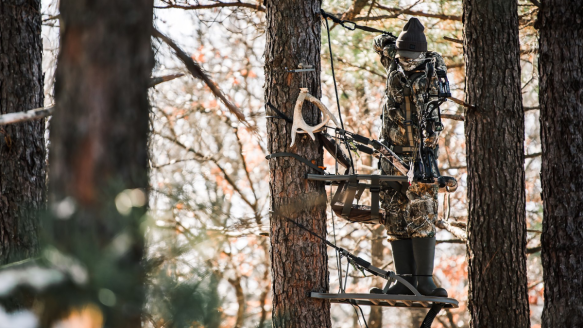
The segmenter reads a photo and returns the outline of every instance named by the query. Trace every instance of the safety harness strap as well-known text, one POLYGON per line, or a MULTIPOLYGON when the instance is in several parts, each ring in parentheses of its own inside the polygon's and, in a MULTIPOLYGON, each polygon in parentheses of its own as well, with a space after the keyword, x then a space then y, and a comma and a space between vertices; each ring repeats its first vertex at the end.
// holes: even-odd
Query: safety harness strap
POLYGON ((342 216, 345 217, 349 217, 351 211, 352 205, 352 203, 359 188, 358 181, 356 175, 351 175, 349 178, 347 186, 346 195, 342 212, 342 216))
POLYGON ((405 119, 404 123, 406 130, 407 145, 412 149, 415 145, 412 128, 413 121, 412 123, 411 102, 411 89, 408 87, 404 87, 404 95, 405 101, 401 104, 403 113, 405 114, 405 119))
POLYGON ((414 147, 406 146, 394 146, 392 147, 393 151, 397 154, 400 154, 409 152, 410 153, 415 151, 416 150, 414 147))

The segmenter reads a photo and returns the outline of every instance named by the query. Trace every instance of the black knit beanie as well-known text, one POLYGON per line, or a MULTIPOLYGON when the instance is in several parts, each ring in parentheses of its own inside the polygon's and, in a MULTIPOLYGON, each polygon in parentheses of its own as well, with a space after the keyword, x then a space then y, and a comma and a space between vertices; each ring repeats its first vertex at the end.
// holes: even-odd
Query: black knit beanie
POLYGON ((398 38, 396 42, 396 46, 397 50, 400 50, 416 52, 427 52, 427 43, 426 38, 424 34, 424 27, 418 19, 413 17, 408 22, 404 27, 398 38))

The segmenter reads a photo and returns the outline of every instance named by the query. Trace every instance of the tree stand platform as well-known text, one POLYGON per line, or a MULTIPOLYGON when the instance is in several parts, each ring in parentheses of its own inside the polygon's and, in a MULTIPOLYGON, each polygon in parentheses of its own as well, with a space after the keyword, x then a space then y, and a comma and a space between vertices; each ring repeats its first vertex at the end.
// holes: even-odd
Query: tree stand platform
POLYGON ((442 309, 447 308, 459 308, 458 300, 450 298, 415 295, 400 295, 348 293, 325 293, 311 292, 311 298, 322 299, 328 300, 332 303, 343 303, 358 306, 362 305, 392 307, 417 308, 430 308, 421 325, 420 328, 430 328, 435 318, 442 309))
POLYGON ((354 304, 372 306, 396 307, 419 308, 430 308, 433 303, 443 304, 443 308, 458 308, 459 304, 457 300, 450 298, 425 296, 403 295, 374 294, 364 293, 325 293, 311 292, 311 298, 326 299, 333 303, 337 303, 354 304))

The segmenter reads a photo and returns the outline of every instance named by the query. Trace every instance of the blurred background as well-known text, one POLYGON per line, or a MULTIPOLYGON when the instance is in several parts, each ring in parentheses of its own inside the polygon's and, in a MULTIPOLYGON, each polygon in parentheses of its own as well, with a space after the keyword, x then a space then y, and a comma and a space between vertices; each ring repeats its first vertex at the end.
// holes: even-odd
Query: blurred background
MULTIPOLYGON (((156 61, 153 77, 184 73, 182 77, 158 85, 151 89, 150 138, 150 208, 147 221, 148 291, 144 320, 144 327, 271 327, 271 288, 269 244, 269 192, 266 144, 263 64, 265 17, 261 1, 247 0, 250 6, 203 6, 221 3, 213 0, 156 0, 154 26, 171 38, 204 69, 221 90, 240 108, 259 134, 254 135, 214 96, 203 82, 194 78, 166 44, 152 38, 156 61)), ((398 35, 409 17, 418 17, 424 25, 430 49, 441 53, 448 67, 448 76, 454 98, 464 99, 465 69, 462 50, 462 1, 430 0, 325 0, 322 7, 327 12, 398 35)), ((543 289, 539 241, 542 218, 538 97, 537 32, 533 27, 537 9, 530 1, 520 0, 519 5, 523 103, 525 107, 526 189, 528 235, 528 262, 529 296, 532 327, 540 327, 543 289)), ((332 23, 331 40, 343 118, 348 130, 377 139, 380 128, 381 104, 385 87, 385 71, 372 48, 373 33, 347 30, 332 23)), ((440 285, 460 302, 460 309, 441 311, 433 327, 468 327, 466 243, 446 231, 439 230, 435 274, 440 285)), ((463 120, 444 118, 445 130, 441 133, 439 163, 442 173, 457 178, 461 187, 453 194, 440 194, 439 216, 463 228, 467 219, 465 141, 463 120)), ((383 227, 350 223, 329 213, 327 238, 364 259, 379 258, 386 270, 393 270, 391 251, 383 227)), ((54 74, 59 47, 59 14, 57 0, 43 2, 43 37, 46 105, 53 103, 54 74)), ((419 326, 425 314, 425 310, 362 307, 370 326, 392 328, 419 326)), ((322 101, 332 112, 337 113, 326 36, 322 34, 322 101)), ((352 306, 331 304, 333 327, 365 327, 352 306)), ((382 282, 352 270, 348 274, 348 292, 367 292, 371 286, 379 286, 382 282)), ((378 172, 376 159, 361 152, 356 158, 360 172, 378 172)), ((335 252, 329 248, 330 291, 338 291, 338 271, 335 252)), ((464 107, 448 101, 442 107, 442 113, 464 115, 464 107)), ((325 165, 333 172, 334 160, 326 156, 325 165)))

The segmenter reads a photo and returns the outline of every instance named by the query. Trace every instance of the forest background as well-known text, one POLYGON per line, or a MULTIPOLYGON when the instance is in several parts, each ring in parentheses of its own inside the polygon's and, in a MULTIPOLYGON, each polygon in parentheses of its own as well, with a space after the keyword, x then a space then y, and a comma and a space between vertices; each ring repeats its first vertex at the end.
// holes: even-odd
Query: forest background
MULTIPOLYGON (((181 73, 185 76, 160 84, 150 91, 151 110, 150 117, 150 223, 147 230, 148 258, 155 262, 149 274, 145 327, 158 327, 195 321, 204 322, 206 327, 271 327, 271 283, 269 259, 269 198, 266 126, 263 82, 265 16, 260 2, 221 7, 220 2, 164 1, 155 1, 155 27, 171 38, 189 55, 202 66, 217 85, 245 115, 258 134, 252 133, 214 96, 203 82, 193 78, 168 45, 153 38, 156 57, 155 76, 181 73)), ((398 34, 408 19, 414 16, 423 21, 430 49, 441 53, 446 61, 453 97, 464 100, 464 67, 462 45, 462 1, 428 0, 323 1, 323 10, 356 22, 398 34)), ((542 269, 540 262, 540 234, 542 218, 540 171, 540 140, 538 103, 537 32, 533 27, 538 8, 530 1, 519 1, 523 104, 525 108, 526 200, 528 235, 528 284, 532 327, 539 327, 543 301, 542 269)), ((371 46, 375 34, 332 26, 331 39, 343 118, 348 130, 378 139, 382 98, 385 86, 385 72, 371 46)), ((467 218, 465 143, 463 121, 464 107, 449 101, 441 109, 448 115, 440 143, 439 169, 457 178, 461 186, 454 194, 440 195, 440 216, 464 228, 467 218)), ((436 321, 435 327, 469 327, 467 268, 465 242, 446 231, 439 231, 435 273, 441 285, 460 302, 460 309, 443 311, 436 321)), ((340 246, 366 259, 381 258, 384 268, 393 269, 390 249, 382 226, 357 225, 329 216, 328 231, 340 246)), ((59 49, 59 13, 56 1, 43 3, 43 69, 45 73, 45 105, 52 103, 56 59, 59 49)), ((382 315, 364 307, 367 320, 373 315, 380 317, 371 327, 401 327, 418 326, 424 315, 423 311, 403 309, 382 309, 382 315)), ((326 35, 322 35, 322 100, 332 112, 336 111, 326 35)), ((362 323, 350 305, 332 305, 333 327, 359 327, 362 323)), ((350 270, 348 292, 364 292, 381 282, 350 270)), ((378 172, 376 160, 362 153, 355 157, 361 172, 378 172)), ((329 252, 330 290, 339 289, 335 253, 329 252)), ((325 158, 325 165, 333 171, 332 158, 325 158)))

